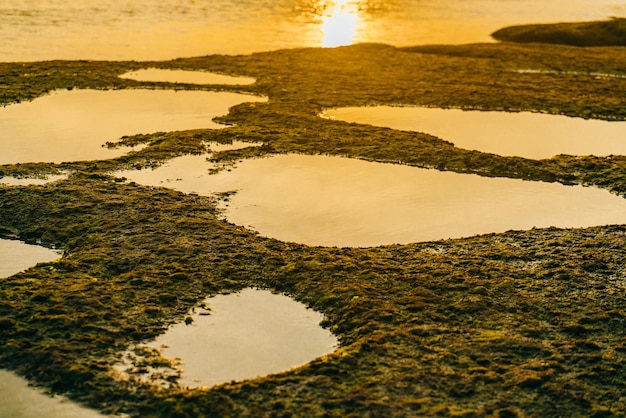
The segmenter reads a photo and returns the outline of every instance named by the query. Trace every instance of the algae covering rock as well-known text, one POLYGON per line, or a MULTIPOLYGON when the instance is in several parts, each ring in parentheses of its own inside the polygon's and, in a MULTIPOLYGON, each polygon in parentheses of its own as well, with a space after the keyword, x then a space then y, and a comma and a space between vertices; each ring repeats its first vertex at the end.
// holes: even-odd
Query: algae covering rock
POLYGON ((501 29, 491 34, 495 39, 503 41, 527 43, 531 42, 589 47, 600 46, 626 46, 626 18, 616 17, 606 21, 561 23, 555 24, 542 24, 514 26, 501 29))
MULTIPOLYGON (((49 185, 0 188, 0 231, 64 250, 64 258, 0 280, 0 364, 46 387, 106 412, 122 412, 138 417, 265 416, 413 416, 436 415, 495 416, 626 415, 626 303, 625 298, 626 226, 620 225, 568 230, 550 228, 485 235, 466 239, 368 248, 311 247, 268 239, 220 220, 216 199, 126 183, 109 175, 116 170, 157 165, 175 155, 206 152, 205 142, 261 142, 264 146, 213 155, 215 161, 227 164, 258 155, 293 152, 322 153, 485 175, 597 185, 623 195, 626 191, 626 157, 557 157, 545 160, 514 158, 463 150, 430 135, 321 120, 316 113, 327 107, 401 103, 448 107, 541 111, 580 117, 625 120, 626 78, 596 78, 580 72, 625 73, 625 48, 586 49, 551 45, 486 44, 455 46, 427 46, 399 49, 379 44, 332 49, 298 49, 239 56, 209 56, 158 63, 158 68, 201 69, 256 77, 256 85, 222 88, 268 95, 269 103, 239 105, 221 120, 232 125, 218 132, 196 131, 161 133, 122 139, 148 145, 138 153, 113 160, 70 163, 2 166, 3 175, 72 171, 68 179, 49 185), (325 314, 325 325, 341 340, 338 351, 292 371, 212 388, 184 390, 175 383, 162 388, 137 380, 120 380, 112 369, 125 349, 159 334, 171 323, 183 321, 189 309, 207 296, 251 287, 264 288, 287 294, 325 314), (519 73, 524 68, 575 73, 519 73)), ((116 76, 157 62, 57 62, 0 64, 6 83, 0 94, 2 104, 32 98, 59 87, 94 88, 151 87, 151 83, 121 79, 116 76)))

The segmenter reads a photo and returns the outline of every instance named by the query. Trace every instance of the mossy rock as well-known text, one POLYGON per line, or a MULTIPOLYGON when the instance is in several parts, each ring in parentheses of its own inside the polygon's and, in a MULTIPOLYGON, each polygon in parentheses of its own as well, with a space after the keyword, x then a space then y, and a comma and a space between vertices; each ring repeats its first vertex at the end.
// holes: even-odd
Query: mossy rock
POLYGON ((626 18, 613 18, 610 20, 604 21, 525 25, 513 26, 501 29, 491 34, 496 40, 503 41, 525 43, 538 43, 557 44, 586 47, 609 46, 626 46, 626 18))

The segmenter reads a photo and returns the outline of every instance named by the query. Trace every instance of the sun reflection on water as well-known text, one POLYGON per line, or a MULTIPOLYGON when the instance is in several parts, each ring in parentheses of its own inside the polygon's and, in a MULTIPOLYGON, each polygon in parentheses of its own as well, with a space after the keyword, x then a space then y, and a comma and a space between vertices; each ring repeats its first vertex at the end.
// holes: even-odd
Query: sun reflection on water
POLYGON ((358 27, 361 22, 358 12, 359 10, 358 6, 354 1, 348 0, 336 0, 331 13, 322 17, 322 29, 324 36, 321 46, 328 47, 334 47, 352 44, 358 27))

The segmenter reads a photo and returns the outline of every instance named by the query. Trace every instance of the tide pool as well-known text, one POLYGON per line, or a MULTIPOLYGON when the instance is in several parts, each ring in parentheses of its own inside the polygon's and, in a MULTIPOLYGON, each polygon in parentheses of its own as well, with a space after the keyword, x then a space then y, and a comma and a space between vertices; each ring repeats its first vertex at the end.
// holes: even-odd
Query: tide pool
POLYGON ((230 107, 245 102, 263 102, 265 98, 242 94, 223 92, 128 89, 124 90, 60 90, 34 100, 0 108, 0 146, 4 150, 0 155, 0 164, 9 164, 29 162, 52 162, 57 163, 69 161, 111 159, 127 153, 132 150, 126 147, 111 149, 103 146, 107 141, 115 141, 125 135, 206 128, 215 129, 225 127, 214 122, 213 118, 227 114, 230 107))
POLYGON ((326 118, 403 130, 424 132, 453 143, 456 147, 507 156, 517 156, 535 159, 549 158, 558 154, 603 156, 612 155, 626 155, 626 122, 597 120, 527 112, 507 112, 392 106, 374 106, 370 107, 352 107, 328 109, 321 115, 326 118))
POLYGON ((361 247, 465 237, 481 234, 546 227, 577 228, 600 225, 626 223, 626 199, 597 188, 500 178, 494 178, 424 169, 400 165, 377 163, 339 157, 298 155, 291 154, 242 161, 230 170, 223 170, 216 174, 208 174, 213 167, 206 156, 186 156, 175 159, 154 170, 128 170, 116 174, 140 184, 172 188, 183 192, 210 195, 215 193, 232 192, 222 203, 225 220, 258 231, 263 236, 311 245, 361 247))

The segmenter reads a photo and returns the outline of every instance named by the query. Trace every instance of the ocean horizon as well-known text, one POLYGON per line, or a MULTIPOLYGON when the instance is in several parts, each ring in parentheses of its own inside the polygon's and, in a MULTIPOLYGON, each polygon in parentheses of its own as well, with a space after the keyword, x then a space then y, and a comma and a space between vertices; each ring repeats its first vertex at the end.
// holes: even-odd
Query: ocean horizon
POLYGON ((58 0, 4 0, 0 5, 0 62, 89 59, 94 60, 161 60, 213 54, 245 54, 286 48, 336 46, 358 43, 383 43, 399 46, 426 44, 458 44, 482 42, 492 42, 491 33, 505 26, 528 23, 542 23, 607 19, 612 16, 626 16, 626 4, 618 0, 587 1, 583 0, 560 0, 548 2, 537 0, 479 0, 470 2, 458 0, 342 0, 216 1, 140 0, 132 2, 104 2, 97 0, 79 0, 70 2, 58 0))

